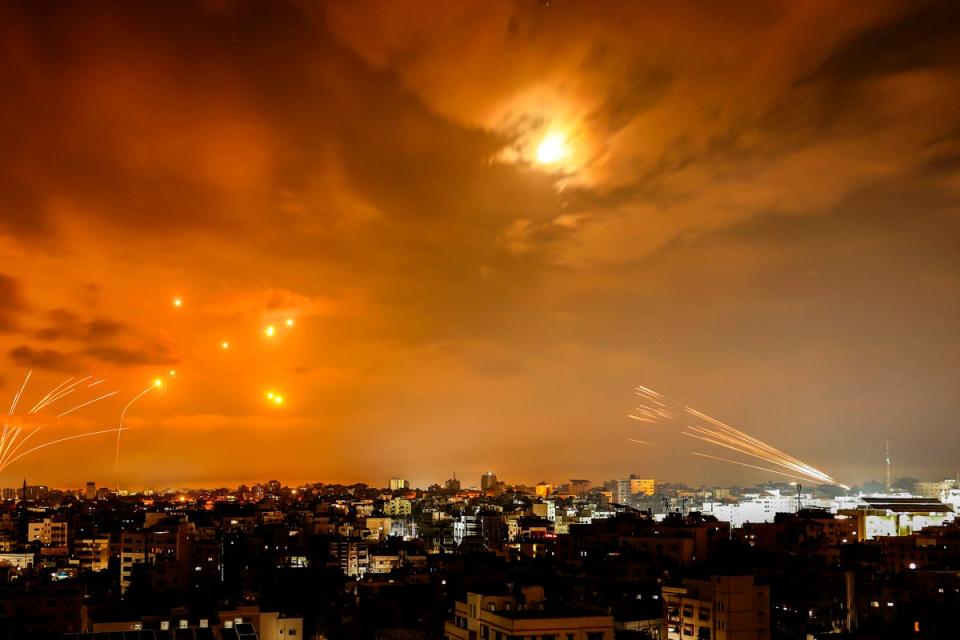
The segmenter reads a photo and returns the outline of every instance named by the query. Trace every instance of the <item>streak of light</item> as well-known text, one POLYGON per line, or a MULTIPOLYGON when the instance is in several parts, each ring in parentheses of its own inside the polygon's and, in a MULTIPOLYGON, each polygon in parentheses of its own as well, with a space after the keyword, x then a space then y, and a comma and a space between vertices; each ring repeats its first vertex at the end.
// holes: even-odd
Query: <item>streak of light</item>
POLYGON ((711 455, 699 452, 691 452, 691 454, 702 457, 716 460, 747 467, 801 480, 809 480, 809 479, 780 471, 738 461, 711 455))
POLYGON ((100 396, 91 400, 86 401, 67 410, 57 415, 58 418, 63 417, 79 409, 90 405, 94 403, 114 395, 119 392, 115 390, 100 396))
MULTIPOLYGON (((747 433, 690 406, 675 403, 665 396, 645 386, 639 385, 635 387, 636 394, 643 399, 628 417, 638 421, 652 423, 669 423, 682 427, 682 434, 765 462, 785 470, 778 473, 805 480, 843 486, 826 473, 747 433), (700 424, 688 424, 683 428, 678 417, 681 412, 700 424), (673 412, 674 407, 678 413, 673 412)), ((763 466, 763 470, 775 471, 763 466)))
POLYGON ((61 438, 38 445, 21 453, 6 461, 0 467, 0 472, 11 464, 29 454, 47 447, 53 445, 80 438, 109 433, 116 431, 125 431, 125 428, 112 428, 68 436, 61 438))
POLYGON ((785 468, 804 475, 804 479, 809 480, 814 480, 831 484, 835 484, 832 479, 819 477, 808 472, 804 469, 782 463, 777 461, 739 448, 715 439, 687 432, 682 432, 683 434, 717 446, 725 448, 762 460, 776 464, 785 468))
POLYGON ((15 411, 22 393, 23 392, 32 373, 32 370, 28 370, 28 371, 20 388, 13 398, 9 413, 12 416, 15 411))
POLYGON ((54 394, 48 394, 45 399, 35 405, 28 413, 35 413, 65 397, 74 392, 79 385, 93 377, 92 375, 88 375, 67 385, 54 394))
POLYGON ((123 424, 124 419, 127 412, 134 403, 152 390, 157 388, 155 381, 142 390, 127 403, 121 413, 120 420, 116 429, 117 433, 115 457, 115 472, 117 476, 119 491, 119 464, 120 444, 122 431, 124 431, 123 424))

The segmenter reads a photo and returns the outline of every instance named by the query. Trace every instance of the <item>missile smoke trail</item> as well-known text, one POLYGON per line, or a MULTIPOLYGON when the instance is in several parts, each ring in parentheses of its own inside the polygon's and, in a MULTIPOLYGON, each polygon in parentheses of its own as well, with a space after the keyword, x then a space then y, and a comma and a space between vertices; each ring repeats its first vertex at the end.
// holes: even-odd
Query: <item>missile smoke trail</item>
POLYGON ((126 413, 135 402, 155 388, 161 388, 160 379, 143 389, 127 403, 122 411, 116 432, 117 432, 115 458, 115 472, 117 479, 118 492, 119 490, 119 467, 120 447, 121 435, 124 430, 123 423, 126 413))
POLYGON ((769 468, 698 452, 690 452, 695 455, 778 474, 797 479, 846 487, 826 473, 745 432, 692 407, 676 402, 648 387, 637 386, 635 392, 642 400, 628 417, 637 421, 652 424, 671 424, 680 428, 683 435, 763 461, 775 467, 769 468))

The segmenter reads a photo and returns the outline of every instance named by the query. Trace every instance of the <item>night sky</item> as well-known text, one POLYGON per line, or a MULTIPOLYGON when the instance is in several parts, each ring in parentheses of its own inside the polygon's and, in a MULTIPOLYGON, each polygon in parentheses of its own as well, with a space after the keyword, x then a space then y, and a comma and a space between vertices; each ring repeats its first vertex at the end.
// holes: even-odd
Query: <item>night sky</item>
POLYGON ((27 481, 74 487, 88 480, 131 487, 233 484, 270 479, 385 483, 395 473, 423 486, 457 474, 468 486, 489 469, 513 483, 640 475, 699 483, 756 483, 774 476, 690 455, 692 444, 674 429, 630 421, 634 385, 644 384, 718 416, 851 484, 882 478, 884 441, 890 439, 896 475, 936 478, 957 474, 960 461, 960 6, 955 2, 396 2, 7 2, 0 4, 0 396, 6 403, 33 369, 25 396, 35 400, 64 379, 92 374, 120 393, 49 426, 56 435, 115 426, 125 403, 159 376, 164 383, 129 409, 118 477, 111 433, 46 448, 2 471, 0 486, 27 481))

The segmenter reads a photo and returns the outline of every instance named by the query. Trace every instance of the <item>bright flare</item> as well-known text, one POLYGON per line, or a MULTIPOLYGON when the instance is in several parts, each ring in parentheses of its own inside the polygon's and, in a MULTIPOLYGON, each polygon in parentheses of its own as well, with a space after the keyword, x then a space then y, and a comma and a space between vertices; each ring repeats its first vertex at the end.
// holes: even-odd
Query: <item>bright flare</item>
POLYGON ((294 325, 294 320, 291 318, 289 318, 285 321, 286 325, 286 326, 291 327, 294 325))
POLYGON ((271 337, 274 336, 275 330, 275 326, 271 325, 265 328, 264 332, 267 337, 271 337))
POLYGON ((546 165, 553 164, 561 160, 568 155, 568 150, 566 142, 566 138, 563 134, 554 133, 546 136, 540 143, 536 152, 536 159, 538 163, 546 165))
POLYGON ((154 380, 153 385, 155 387, 161 387, 163 383, 162 379, 158 378, 154 380))
POLYGON ((221 348, 225 350, 228 349, 229 349, 230 346, 228 342, 227 341, 223 341, 221 344, 221 348))
POLYGON ((181 307, 182 305, 182 299, 180 298, 174 298, 173 301, 173 306, 177 307, 181 307))

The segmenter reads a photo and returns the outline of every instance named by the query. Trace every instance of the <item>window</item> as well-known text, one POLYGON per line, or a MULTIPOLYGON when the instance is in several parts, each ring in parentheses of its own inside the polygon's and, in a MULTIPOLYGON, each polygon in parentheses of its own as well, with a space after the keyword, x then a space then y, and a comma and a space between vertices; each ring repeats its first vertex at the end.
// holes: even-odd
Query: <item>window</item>
POLYGON ((484 638, 489 638, 489 627, 486 625, 482 625, 481 628, 481 637, 484 638))
POLYGON ((603 632, 589 632, 585 635, 587 635, 587 640, 603 640, 604 636, 603 632))

